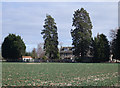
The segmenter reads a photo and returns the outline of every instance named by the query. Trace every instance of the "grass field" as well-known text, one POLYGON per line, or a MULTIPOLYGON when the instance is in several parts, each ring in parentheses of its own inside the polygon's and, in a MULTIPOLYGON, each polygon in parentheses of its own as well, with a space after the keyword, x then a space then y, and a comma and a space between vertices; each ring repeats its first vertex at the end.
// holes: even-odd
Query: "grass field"
POLYGON ((2 66, 2 86, 119 86, 118 81, 118 76, 119 78, 118 71, 118 64, 106 63, 69 63, 35 63, 37 64, 31 63, 3 63, 2 66))

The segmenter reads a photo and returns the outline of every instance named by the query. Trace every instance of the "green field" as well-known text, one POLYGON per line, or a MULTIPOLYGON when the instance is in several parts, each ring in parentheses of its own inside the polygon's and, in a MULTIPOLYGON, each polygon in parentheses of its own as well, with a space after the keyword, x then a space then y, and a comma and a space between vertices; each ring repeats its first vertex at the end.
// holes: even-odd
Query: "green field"
POLYGON ((119 86, 118 81, 118 65, 120 64, 104 63, 67 63, 35 63, 37 64, 31 63, 2 63, 2 86, 119 86))

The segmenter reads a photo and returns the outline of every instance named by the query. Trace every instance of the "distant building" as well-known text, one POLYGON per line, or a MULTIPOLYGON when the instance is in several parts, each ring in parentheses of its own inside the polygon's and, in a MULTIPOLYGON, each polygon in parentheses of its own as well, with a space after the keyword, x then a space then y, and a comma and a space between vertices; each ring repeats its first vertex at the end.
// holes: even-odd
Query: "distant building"
POLYGON ((25 62, 29 62, 33 61, 33 58, 30 56, 22 56, 22 60, 25 62))
POLYGON ((73 51, 72 47, 61 47, 60 51, 60 55, 61 59, 72 59, 70 60, 74 59, 73 51))

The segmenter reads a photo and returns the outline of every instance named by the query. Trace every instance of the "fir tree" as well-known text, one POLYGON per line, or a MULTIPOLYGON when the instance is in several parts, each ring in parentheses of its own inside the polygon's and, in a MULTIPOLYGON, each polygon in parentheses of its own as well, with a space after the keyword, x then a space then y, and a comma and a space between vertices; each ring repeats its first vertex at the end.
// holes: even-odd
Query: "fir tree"
POLYGON ((90 46, 91 41, 92 37, 91 39, 92 31, 91 33, 92 26, 91 19, 90 21, 89 13, 87 13, 87 11, 82 8, 81 9, 80 11, 78 8, 78 11, 77 9, 73 15, 74 16, 73 18, 73 22, 72 27, 73 25, 74 29, 71 29, 71 34, 73 42, 72 44, 74 49, 73 53, 76 57, 77 58, 78 58, 80 62, 81 60, 82 59, 86 56, 90 46))
POLYGON ((48 57, 50 59, 58 59, 59 58, 58 43, 58 36, 56 22, 55 24, 54 17, 53 19, 50 15, 46 15, 45 24, 43 27, 44 27, 44 28, 41 33, 42 34, 43 34, 44 43, 44 47, 45 53, 48 57))
POLYGON ((94 62, 102 62, 109 61, 110 51, 109 41, 108 40, 104 34, 99 34, 101 35, 96 35, 98 36, 94 38, 94 47, 93 45, 94 49, 94 62))

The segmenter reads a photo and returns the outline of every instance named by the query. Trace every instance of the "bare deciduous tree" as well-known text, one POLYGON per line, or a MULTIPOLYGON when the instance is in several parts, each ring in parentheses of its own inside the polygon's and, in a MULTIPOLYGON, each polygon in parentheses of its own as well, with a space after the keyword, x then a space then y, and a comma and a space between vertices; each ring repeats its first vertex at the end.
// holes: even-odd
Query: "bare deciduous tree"
POLYGON ((37 58, 36 48, 33 48, 32 53, 32 58, 35 58, 33 59, 37 58))
POLYGON ((43 48, 44 43, 43 45, 43 43, 39 43, 37 47, 37 56, 38 58, 42 58, 44 56, 45 52, 43 48))
POLYGON ((110 37, 112 40, 117 38, 116 37, 116 36, 118 29, 111 29, 110 32, 110 37))

